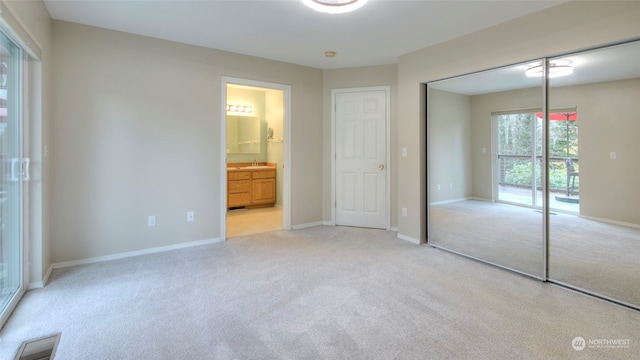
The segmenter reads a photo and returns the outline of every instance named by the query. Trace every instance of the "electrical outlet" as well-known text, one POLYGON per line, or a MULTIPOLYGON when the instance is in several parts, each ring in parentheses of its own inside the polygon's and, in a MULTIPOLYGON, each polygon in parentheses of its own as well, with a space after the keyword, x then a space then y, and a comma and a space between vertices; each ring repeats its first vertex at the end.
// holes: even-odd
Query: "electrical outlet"
POLYGON ((407 157, 407 149, 408 148, 404 147, 401 149, 402 157, 407 157))
POLYGON ((453 183, 450 183, 450 189, 453 189, 453 183))
POLYGON ((403 206, 402 211, 402 215, 403 217, 407 217, 407 208, 404 208, 403 206))
POLYGON ((441 188, 440 184, 437 184, 437 190, 440 191, 441 189, 441 188))
POLYGON ((191 212, 187 212, 187 222, 193 222, 194 220, 194 211, 189 211, 191 212))
POLYGON ((148 219, 148 225, 149 227, 156 226, 156 216, 149 216, 148 219))

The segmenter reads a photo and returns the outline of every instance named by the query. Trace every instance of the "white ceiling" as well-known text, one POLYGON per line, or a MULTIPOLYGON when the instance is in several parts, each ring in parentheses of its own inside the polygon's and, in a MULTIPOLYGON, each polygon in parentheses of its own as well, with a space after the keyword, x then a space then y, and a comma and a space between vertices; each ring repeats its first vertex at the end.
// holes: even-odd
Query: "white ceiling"
MULTIPOLYGON (((566 76, 550 79, 550 87, 557 87, 627 79, 640 78, 640 41, 637 41, 573 54, 550 59, 557 59, 568 60, 573 68, 573 74, 566 76)), ((432 88, 469 95, 475 95, 533 87, 542 87, 542 79, 526 77, 525 72, 528 68, 540 62, 532 62, 514 65, 445 80, 431 84, 432 88)))
POLYGON ((72 22, 260 57, 323 69, 339 68, 397 63, 398 56, 458 37, 551 7, 566 1, 516 0, 435 1, 429 0, 370 0, 363 8, 351 13, 334 15, 315 12, 297 0, 202 0, 198 1, 176 0, 107 0, 43 0, 52 18, 72 22), (336 51, 336 58, 325 58, 324 51, 336 51))

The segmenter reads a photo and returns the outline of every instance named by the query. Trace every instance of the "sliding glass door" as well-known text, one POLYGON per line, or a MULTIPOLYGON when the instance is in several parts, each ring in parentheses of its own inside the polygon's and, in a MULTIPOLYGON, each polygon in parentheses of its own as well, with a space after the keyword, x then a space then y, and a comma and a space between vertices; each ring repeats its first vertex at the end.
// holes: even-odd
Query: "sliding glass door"
MULTIPOLYGON (((513 110, 492 113, 494 128, 494 142, 496 146, 495 185, 494 192, 497 196, 496 200, 500 202, 542 209, 543 203, 542 178, 542 148, 543 116, 540 108, 531 110, 513 110)), ((551 210, 574 214, 579 212, 578 131, 577 111, 574 107, 553 109, 549 113, 549 150, 549 187, 550 191, 549 206, 551 210)))
POLYGON ((494 113, 492 116, 495 128, 496 156, 498 163, 495 168, 497 172, 495 177, 497 190, 498 201, 537 208, 541 208, 542 204, 541 178, 542 132, 542 120, 536 116, 536 111, 519 111, 510 113, 494 113))
POLYGON ((22 222, 22 182, 25 178, 27 163, 22 160, 22 132, 21 125, 22 121, 21 84, 21 50, 7 38, 4 34, 0 33, 0 181, 0 327, 8 316, 9 312, 17 302, 24 291, 23 259, 22 222))

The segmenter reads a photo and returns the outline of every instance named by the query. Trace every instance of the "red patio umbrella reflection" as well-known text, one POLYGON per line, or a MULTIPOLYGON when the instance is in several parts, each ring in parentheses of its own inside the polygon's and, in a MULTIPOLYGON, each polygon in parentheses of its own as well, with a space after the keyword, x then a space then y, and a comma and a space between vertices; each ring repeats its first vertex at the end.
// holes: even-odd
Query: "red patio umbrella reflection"
MULTIPOLYGON (((567 135, 566 144, 567 150, 566 148, 567 158, 569 155, 569 121, 577 121, 577 112, 559 112, 555 113, 549 113, 549 121, 566 121, 566 133, 567 135)), ((541 119, 543 118, 542 112, 536 112, 536 116, 541 119)))
MULTIPOLYGON (((573 121, 577 121, 577 113, 575 112, 569 112, 565 113, 559 112, 557 113, 549 113, 549 120, 573 121)), ((542 112, 538 112, 537 111, 536 116, 541 119, 543 118, 542 112)))

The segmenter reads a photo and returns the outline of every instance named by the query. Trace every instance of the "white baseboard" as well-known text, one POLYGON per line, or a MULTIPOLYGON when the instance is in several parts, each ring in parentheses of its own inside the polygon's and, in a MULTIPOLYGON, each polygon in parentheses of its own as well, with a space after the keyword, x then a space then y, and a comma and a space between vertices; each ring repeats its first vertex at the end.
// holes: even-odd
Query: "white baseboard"
POLYGON ((635 228, 640 228, 640 224, 637 224, 625 222, 609 219, 597 217, 582 215, 578 216, 587 219, 606 223, 623 226, 635 228))
POLYGON ((492 199, 477 197, 472 197, 468 199, 472 200, 488 202, 496 202, 492 199))
POLYGON ((447 204, 456 202, 468 200, 473 199, 469 197, 464 197, 466 198, 460 198, 442 201, 435 202, 431 202, 430 204, 431 206, 447 204))
POLYGON ((398 227, 391 227, 387 230, 390 231, 398 232, 399 231, 398 227))
POLYGON ((42 281, 32 283, 28 284, 27 289, 28 290, 43 288, 46 284, 53 270, 53 265, 51 265, 48 269, 44 276, 42 281))
POLYGON ((317 222, 313 222, 304 224, 292 225, 292 229, 295 230, 297 230, 312 227, 325 225, 323 221, 315 221, 317 222))
POLYGON ((197 246, 212 244, 224 241, 224 238, 213 238, 185 243, 145 249, 110 255, 77 260, 56 263, 52 264, 52 269, 57 269, 80 265, 90 264, 100 262, 121 259, 144 255, 157 253, 192 247, 197 246))
POLYGON ((397 238, 410 242, 414 244, 420 245, 421 244, 419 240, 399 233, 397 234, 397 238))

